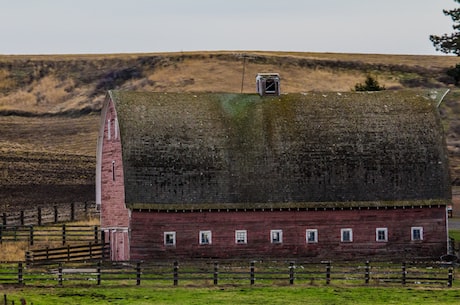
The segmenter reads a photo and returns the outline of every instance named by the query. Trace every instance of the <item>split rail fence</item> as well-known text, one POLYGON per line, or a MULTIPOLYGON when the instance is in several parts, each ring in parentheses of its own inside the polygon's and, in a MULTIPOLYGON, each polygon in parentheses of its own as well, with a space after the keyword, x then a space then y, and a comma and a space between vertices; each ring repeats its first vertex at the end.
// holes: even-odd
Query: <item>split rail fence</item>
POLYGON ((400 264, 386 263, 335 263, 329 262, 319 263, 297 262, 206 262, 202 261, 180 262, 118 262, 101 261, 89 263, 62 262, 43 265, 38 264, 29 266, 22 262, 0 264, 0 284, 15 284, 33 286, 70 286, 85 285, 90 286, 104 285, 108 286, 127 285, 185 286, 192 285, 210 286, 215 285, 316 285, 420 285, 451 287, 454 280, 454 270, 452 266, 444 266, 436 264, 427 264, 405 263, 400 264))

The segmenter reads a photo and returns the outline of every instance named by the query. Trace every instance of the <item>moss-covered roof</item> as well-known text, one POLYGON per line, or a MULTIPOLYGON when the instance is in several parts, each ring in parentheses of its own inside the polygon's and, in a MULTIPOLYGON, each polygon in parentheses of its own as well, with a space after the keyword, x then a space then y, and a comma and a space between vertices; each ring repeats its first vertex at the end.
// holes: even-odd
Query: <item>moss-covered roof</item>
POLYGON ((312 202, 338 202, 448 199, 451 195, 446 151, 441 124, 437 111, 429 99, 412 91, 390 91, 370 93, 323 93, 289 94, 273 97, 261 97, 255 94, 202 93, 156 93, 112 91, 108 95, 114 101, 119 121, 122 144, 126 202, 133 207, 185 205, 196 206, 220 206, 284 205, 294 206, 312 202))

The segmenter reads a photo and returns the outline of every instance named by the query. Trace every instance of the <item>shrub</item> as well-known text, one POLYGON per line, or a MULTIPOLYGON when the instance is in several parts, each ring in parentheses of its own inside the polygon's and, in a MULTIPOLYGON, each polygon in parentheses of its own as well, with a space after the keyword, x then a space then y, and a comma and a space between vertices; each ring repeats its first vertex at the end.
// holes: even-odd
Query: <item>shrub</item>
POLYGON ((360 83, 356 84, 355 87, 355 91, 378 91, 385 90, 385 88, 384 86, 380 86, 377 80, 372 77, 373 76, 368 75, 366 79, 364 84, 360 83))
POLYGON ((454 84, 457 86, 459 85, 460 79, 460 64, 457 64, 455 67, 451 68, 446 71, 446 74, 454 80, 454 84))

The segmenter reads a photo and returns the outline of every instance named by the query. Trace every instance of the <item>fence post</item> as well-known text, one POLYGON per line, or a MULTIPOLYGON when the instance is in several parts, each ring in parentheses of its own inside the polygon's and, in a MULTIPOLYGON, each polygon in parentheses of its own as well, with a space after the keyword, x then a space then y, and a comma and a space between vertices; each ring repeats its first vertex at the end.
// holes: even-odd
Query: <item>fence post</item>
POLYGON ((176 261, 174 261, 174 267, 173 274, 174 286, 177 286, 178 284, 178 262, 176 261))
POLYGON ((101 232, 101 236, 102 252, 102 258, 103 260, 106 259, 106 249, 105 238, 105 234, 102 230, 101 232))
POLYGON ((289 271, 289 281, 290 285, 293 285, 294 283, 294 271, 295 265, 294 267, 294 262, 290 262, 289 271))
POLYGON ((2 218, 2 222, 5 227, 7 224, 7 214, 5 213, 3 213, 2 218))
POLYGON ((254 261, 252 261, 250 265, 250 284, 253 285, 254 285, 255 281, 255 274, 254 261))
POLYGON ((25 221, 24 223, 24 212, 22 209, 20 212, 20 224, 23 225, 24 225, 25 221))
POLYGON ((67 261, 70 261, 70 246, 68 243, 67 248, 67 261))
POLYGON ((94 227, 94 238, 95 244, 98 244, 99 238, 98 230, 98 226, 96 224, 94 227))
POLYGON ((218 263, 216 262, 214 262, 214 268, 213 279, 214 285, 218 285, 218 263))
POLYGON ((139 262, 137 262, 136 267, 136 284, 138 287, 141 283, 141 263, 139 262))
POLYGON ((406 268, 406 264, 407 263, 403 262, 402 267, 402 285, 405 285, 406 283, 406 274, 407 276, 406 268))
POLYGON ((33 258, 31 251, 27 251, 26 250, 25 255, 26 266, 30 266, 31 262, 32 264, 33 258))
POLYGON ((29 243, 30 245, 34 245, 34 228, 32 224, 29 228, 29 243))
POLYGON ((22 285, 23 283, 23 266, 22 262, 19 262, 18 265, 18 284, 22 285))
POLYGON ((97 264, 97 285, 101 285, 101 263, 100 260, 97 264))
POLYGON ((85 201, 84 206, 84 215, 85 219, 88 219, 88 205, 87 201, 85 201))
POLYGON ((38 226, 41 226, 42 224, 42 212, 41 207, 37 207, 37 216, 38 226))
POLYGON ((369 261, 366 261, 365 274, 365 283, 368 284, 369 284, 370 278, 370 268, 369 261))
POLYGON ((59 263, 58 270, 58 282, 59 286, 62 286, 63 282, 63 276, 62 263, 59 263))
POLYGON ((66 243, 66 225, 64 224, 62 224, 62 245, 65 245, 66 243))
POLYGON ((54 206, 54 223, 57 223, 58 221, 58 210, 57 206, 54 206))
POLYGON ((451 267, 449 267, 448 274, 448 287, 452 287, 453 281, 453 268, 451 267))
POLYGON ((3 225, 0 225, 0 244, 2 244, 2 237, 3 225))
POLYGON ((331 261, 327 262, 326 267, 326 284, 328 285, 330 284, 331 276, 331 262, 329 262, 331 261))
POLYGON ((92 251, 93 253, 92 248, 93 246, 91 242, 89 244, 89 251, 90 259, 92 259, 92 251))

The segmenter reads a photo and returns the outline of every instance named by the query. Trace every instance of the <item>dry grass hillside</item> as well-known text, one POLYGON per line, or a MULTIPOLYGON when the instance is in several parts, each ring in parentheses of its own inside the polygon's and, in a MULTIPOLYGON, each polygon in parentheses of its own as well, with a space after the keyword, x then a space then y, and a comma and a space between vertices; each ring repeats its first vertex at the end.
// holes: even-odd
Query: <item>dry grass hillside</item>
POLYGON ((0 211, 14 209, 19 205, 42 204, 75 201, 92 201, 94 197, 94 176, 96 140, 100 107, 108 89, 163 91, 255 92, 255 76, 257 72, 279 72, 282 78, 281 88, 283 92, 333 91, 350 91, 370 74, 389 90, 408 88, 422 88, 442 92, 443 88, 450 87, 451 91, 440 108, 447 134, 454 183, 460 184, 460 91, 455 90, 445 72, 449 68, 457 64, 458 58, 447 56, 413 56, 278 52, 189 52, 182 53, 28 56, 0 56, 0 192, 1 196, 0 211))

